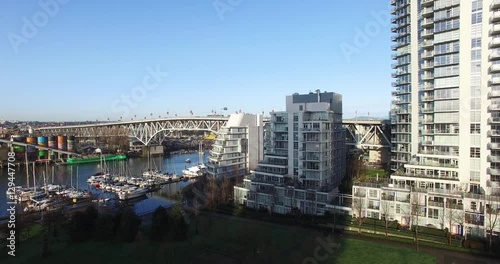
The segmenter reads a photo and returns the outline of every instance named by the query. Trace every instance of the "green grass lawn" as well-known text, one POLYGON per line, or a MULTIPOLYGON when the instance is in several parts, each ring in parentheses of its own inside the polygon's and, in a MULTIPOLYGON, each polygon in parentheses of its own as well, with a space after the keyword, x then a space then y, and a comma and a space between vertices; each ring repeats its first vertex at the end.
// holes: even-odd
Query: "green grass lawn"
MULTIPOLYGON (((139 241, 129 244, 93 242, 88 242, 77 244, 71 244, 67 242, 67 238, 61 237, 62 242, 57 242, 52 237, 50 240, 51 258, 41 259, 42 240, 41 236, 22 242, 15 258, 6 258, 6 254, 3 250, 0 259, 0 263, 99 263, 214 263, 309 263, 305 259, 314 256, 315 249, 320 246, 318 239, 327 240, 322 233, 297 227, 278 226, 261 223, 243 221, 214 216, 210 225, 208 216, 203 215, 199 217, 199 235, 194 234, 194 220, 190 225, 190 236, 188 240, 180 242, 151 243, 148 239, 148 230, 142 230, 139 241)), ((402 248, 351 239, 335 238, 334 242, 340 244, 340 249, 330 254, 328 260, 319 263, 435 263, 435 257, 406 248, 402 248)), ((319 250, 320 255, 325 254, 326 250, 319 250)))

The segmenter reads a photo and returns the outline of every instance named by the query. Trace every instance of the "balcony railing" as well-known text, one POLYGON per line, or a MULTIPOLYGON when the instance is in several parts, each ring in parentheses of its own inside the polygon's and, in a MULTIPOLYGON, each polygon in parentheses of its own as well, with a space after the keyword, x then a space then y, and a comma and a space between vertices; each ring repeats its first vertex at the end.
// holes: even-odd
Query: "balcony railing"
POLYGON ((500 0, 493 0, 490 6, 490 10, 492 10, 499 9, 500 7, 500 0))
POLYGON ((488 92, 488 96, 489 98, 496 97, 500 97, 500 91, 498 90, 495 90, 488 92))
POLYGON ((433 47, 434 44, 432 40, 430 40, 422 42, 422 47, 424 48, 433 47))
POLYGON ((458 177, 449 176, 441 175, 429 175, 418 173, 405 173, 397 172, 399 173, 394 173, 393 176, 410 177, 421 178, 432 179, 436 179, 459 181, 458 177))
POLYGON ((489 32, 490 35, 496 35, 500 33, 500 25, 496 24, 494 25, 493 25, 489 32))
POLYGON ((490 66, 489 70, 491 73, 496 72, 500 72, 500 64, 494 64, 490 66))
POLYGON ((490 137, 496 137, 500 136, 500 131, 492 130, 488 130, 487 132, 487 136, 490 137))
POLYGON ((492 150, 496 150, 500 149, 500 143, 488 143, 487 146, 488 149, 492 150))
POLYGON ((500 11, 496 11, 494 12, 493 12, 490 18, 490 22, 496 22, 500 21, 500 11))
POLYGON ((500 105, 498 104, 494 104, 487 107, 488 111, 499 111, 500 109, 500 105))
POLYGON ((434 1, 435 0, 423 0, 422 2, 422 6, 426 7, 428 6, 432 6, 434 1))
POLYGON ((432 15, 434 11, 433 7, 424 7, 426 8, 422 9, 422 16, 428 16, 432 15))
POLYGON ((443 208, 444 206, 444 202, 428 201, 428 205, 434 207, 438 207, 443 208))
POLYGON ((487 171, 488 174, 491 175, 497 176, 500 175, 500 169, 488 168, 487 171))
POLYGON ((496 37, 494 38, 490 41, 489 46, 491 48, 499 47, 500 45, 500 38, 496 37))
POLYGON ((500 161, 500 156, 488 155, 487 157, 487 161, 490 162, 499 163, 500 161))
POLYGON ((489 55, 489 59, 490 61, 492 60, 496 60, 500 59, 500 52, 493 52, 489 55))

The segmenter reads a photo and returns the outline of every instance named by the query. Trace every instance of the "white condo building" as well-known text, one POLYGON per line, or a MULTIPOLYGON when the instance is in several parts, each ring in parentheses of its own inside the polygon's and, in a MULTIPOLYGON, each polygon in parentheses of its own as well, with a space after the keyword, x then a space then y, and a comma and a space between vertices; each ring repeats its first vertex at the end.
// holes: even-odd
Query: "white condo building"
POLYGON ((392 8, 394 65, 394 98, 391 110, 392 134, 392 173, 390 183, 379 184, 360 184, 353 187, 354 202, 353 209, 363 204, 362 216, 377 218, 386 217, 397 220, 404 224, 415 224, 440 228, 448 228, 454 233, 485 236, 493 229, 493 235, 500 235, 500 218, 491 226, 500 206, 500 0, 391 0, 392 8), (411 220, 418 214, 418 222, 411 220))
POLYGON ((211 149, 207 164, 207 172, 210 177, 217 177, 215 178, 242 176, 248 175, 250 171, 256 168, 259 160, 263 159, 263 117, 259 115, 243 114, 231 114, 225 127, 218 131, 217 136, 211 149))
POLYGON ((266 126, 265 155, 251 175, 245 178, 243 184, 234 188, 235 202, 254 208, 265 208, 273 212, 285 214, 296 208, 307 214, 322 214, 336 192, 337 188, 345 173, 345 134, 342 124, 342 98, 340 94, 317 91, 302 95, 296 94, 286 97, 286 111, 280 112, 272 112, 270 121, 266 126))

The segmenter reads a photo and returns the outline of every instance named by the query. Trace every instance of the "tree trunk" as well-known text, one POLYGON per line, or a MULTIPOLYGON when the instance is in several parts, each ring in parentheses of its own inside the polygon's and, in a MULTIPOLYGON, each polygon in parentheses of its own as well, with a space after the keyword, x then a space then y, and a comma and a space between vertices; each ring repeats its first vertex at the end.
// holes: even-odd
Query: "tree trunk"
POLYGON ((418 226, 416 226, 415 231, 416 231, 415 235, 416 243, 416 247, 417 251, 419 251, 419 247, 418 234, 418 226))
POLYGON ((492 229, 490 229, 489 244, 489 252, 492 253, 493 253, 492 250, 492 229))
POLYGON ((388 224, 386 221, 385 226, 385 236, 388 237, 388 224))

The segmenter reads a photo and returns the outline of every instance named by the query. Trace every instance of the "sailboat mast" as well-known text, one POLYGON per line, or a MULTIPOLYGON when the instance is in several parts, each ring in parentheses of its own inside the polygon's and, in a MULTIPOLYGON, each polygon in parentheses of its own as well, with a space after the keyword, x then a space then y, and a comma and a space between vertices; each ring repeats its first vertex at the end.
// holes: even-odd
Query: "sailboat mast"
POLYGON ((200 141, 199 144, 199 161, 198 163, 199 165, 203 164, 203 158, 202 145, 202 141, 200 141))
POLYGON ((70 184, 71 182, 71 187, 73 187, 72 182, 72 180, 73 170, 71 166, 70 178, 71 176, 70 184))
POLYGON ((77 187, 76 187, 78 191, 79 174, 78 171, 78 167, 77 165, 77 170, 76 168, 77 172, 76 173, 77 177, 76 175, 77 182, 76 183, 77 187))
POLYGON ((29 188, 29 166, 27 152, 27 148, 25 151, 25 158, 26 170, 26 174, 27 188, 29 188))
POLYGON ((45 193, 48 194, 48 192, 46 184, 46 174, 44 170, 43 173, 44 187, 45 193))
POLYGON ((147 145, 148 153, 148 171, 151 171, 151 167, 150 154, 150 150, 149 145, 147 145))
POLYGON ((36 177, 35 166, 35 162, 33 162, 33 182, 34 192, 36 192, 36 177))

